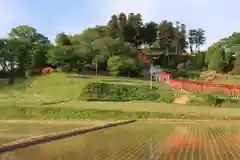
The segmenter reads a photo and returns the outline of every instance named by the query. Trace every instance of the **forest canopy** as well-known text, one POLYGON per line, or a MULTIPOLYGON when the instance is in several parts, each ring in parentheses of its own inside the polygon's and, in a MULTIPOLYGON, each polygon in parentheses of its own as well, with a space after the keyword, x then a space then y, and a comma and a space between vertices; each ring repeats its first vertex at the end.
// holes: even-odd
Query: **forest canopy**
MULTIPOLYGON (((92 65, 96 66, 98 71, 102 70, 106 70, 115 75, 125 73, 129 76, 134 75, 138 75, 140 71, 144 68, 144 64, 136 58, 136 54, 140 53, 155 51, 165 55, 172 54, 179 55, 184 54, 188 48, 191 54, 203 54, 200 49, 206 40, 204 29, 199 28, 189 29, 184 23, 178 22, 172 22, 165 20, 158 22, 151 21, 145 23, 141 14, 136 14, 132 13, 128 14, 121 13, 118 15, 112 15, 107 24, 85 29, 83 32, 71 35, 62 32, 57 34, 55 39, 55 43, 51 43, 48 37, 37 31, 37 29, 27 25, 23 25, 12 28, 7 37, 0 39, 0 66, 2 75, 23 76, 29 75, 34 71, 47 65, 52 65, 57 67, 64 71, 83 71, 87 66, 92 65)), ((230 64, 230 59, 232 55, 240 50, 240 33, 234 33, 230 37, 222 39, 211 46, 203 56, 196 56, 201 58, 203 62, 200 67, 206 67, 215 70, 230 64), (218 62, 211 64, 209 60, 213 55, 218 62), (221 47, 225 45, 228 50, 224 50, 224 54, 222 54, 221 47)), ((177 66, 178 62, 173 63, 177 66)))

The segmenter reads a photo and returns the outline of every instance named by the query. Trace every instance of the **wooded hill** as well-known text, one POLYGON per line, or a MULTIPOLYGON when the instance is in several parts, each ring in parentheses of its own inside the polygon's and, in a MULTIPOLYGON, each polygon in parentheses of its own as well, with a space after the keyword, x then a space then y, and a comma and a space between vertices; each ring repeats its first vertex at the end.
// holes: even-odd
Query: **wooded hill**
MULTIPOLYGON (((98 65, 98 71, 106 70, 113 75, 120 75, 137 76, 143 67, 143 63, 136 58, 136 50, 140 48, 145 48, 159 52, 180 54, 184 53, 188 47, 192 53, 199 52, 200 61, 205 63, 201 64, 200 68, 206 66, 210 69, 215 69, 219 67, 213 67, 208 60, 212 56, 216 55, 221 44, 232 44, 231 48, 233 52, 238 51, 239 37, 237 33, 227 39, 224 39, 210 47, 206 55, 200 54, 200 46, 203 45, 206 39, 204 35, 204 30, 200 28, 188 30, 186 25, 179 22, 172 22, 165 20, 161 22, 149 22, 143 23, 142 15, 132 13, 128 15, 122 13, 118 15, 112 15, 106 25, 87 28, 82 32, 74 35, 68 35, 63 32, 56 35, 55 44, 51 43, 47 37, 39 32, 34 27, 23 25, 12 29, 6 38, 0 39, 0 65, 2 76, 7 76, 11 75, 13 77, 17 75, 23 76, 27 75, 30 76, 33 71, 50 64, 57 67, 63 71, 82 71, 89 65, 98 65)), ((177 61, 173 66, 179 65, 177 61)), ((228 64, 227 60, 224 61, 228 64)), ((214 66, 220 66, 218 64, 214 66)))

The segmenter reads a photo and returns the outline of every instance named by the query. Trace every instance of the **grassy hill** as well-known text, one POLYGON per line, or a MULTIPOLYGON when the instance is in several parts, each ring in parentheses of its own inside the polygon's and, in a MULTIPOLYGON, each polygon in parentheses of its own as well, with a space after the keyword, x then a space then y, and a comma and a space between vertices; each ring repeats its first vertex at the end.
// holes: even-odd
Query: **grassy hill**
MULTIPOLYGON (((42 120, 72 120, 89 119, 112 120, 131 119, 151 117, 160 118, 181 118, 204 119, 240 119, 240 109, 236 108, 219 108, 200 106, 196 106, 172 104, 167 104, 156 102, 130 101, 128 102, 108 102, 104 101, 92 102, 82 101, 78 99, 84 86, 90 82, 99 82, 120 84, 149 86, 149 82, 137 79, 109 77, 98 77, 92 76, 84 77, 74 74, 55 73, 47 75, 32 78, 31 80, 17 80, 15 84, 11 85, 7 85, 7 80, 1 80, 0 101, 0 119, 18 119, 35 120, 33 119, 42 120)), ((170 92, 176 95, 183 94, 176 90, 172 90, 169 86, 164 83, 153 83, 163 95, 170 92)))
MULTIPOLYGON (((32 104, 37 105, 40 103, 59 101, 71 101, 78 100, 83 88, 90 82, 98 82, 119 84, 134 85, 143 85, 148 86, 150 82, 137 79, 116 77, 98 76, 82 76, 75 74, 54 73, 52 74, 36 77, 30 80, 26 80, 18 79, 15 84, 11 85, 7 85, 7 80, 1 80, 0 83, 1 88, 0 91, 0 102, 6 101, 10 103, 11 102, 22 102, 27 104, 34 103, 32 104)), ((153 85, 157 87, 162 92, 173 92, 173 91, 170 87, 163 83, 155 83, 154 81, 153 85)), ((176 93, 179 91, 174 91, 176 93)))

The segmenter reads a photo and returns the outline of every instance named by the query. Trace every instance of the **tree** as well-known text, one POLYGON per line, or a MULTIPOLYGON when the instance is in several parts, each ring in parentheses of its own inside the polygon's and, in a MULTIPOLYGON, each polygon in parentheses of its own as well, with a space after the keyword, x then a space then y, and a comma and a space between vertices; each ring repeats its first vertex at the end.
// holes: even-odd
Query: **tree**
MULTIPOLYGON (((44 67, 48 63, 55 65, 70 71, 75 70, 81 70, 86 64, 89 65, 95 66, 97 71, 98 70, 109 68, 111 72, 113 67, 117 67, 120 72, 126 71, 130 77, 134 71, 138 72, 141 68, 137 59, 137 54, 144 51, 139 48, 142 44, 148 47, 150 51, 152 50, 166 53, 167 61, 169 58, 168 53, 180 53, 184 52, 188 45, 186 31, 187 27, 179 22, 176 22, 176 25, 169 21, 165 20, 159 23, 151 21, 143 24, 141 13, 131 13, 127 15, 124 12, 117 15, 112 15, 106 25, 98 25, 94 27, 87 28, 79 34, 67 35, 62 32, 56 35, 56 45, 51 44, 47 37, 40 33, 34 28, 27 25, 23 25, 13 28, 6 39, 0 40, 0 64, 2 68, 7 71, 8 65, 16 64, 17 68, 13 69, 18 72, 28 73, 32 70, 44 67), (111 67, 112 62, 116 63, 116 66, 111 67), (119 60, 120 68, 117 62, 113 60, 119 60)), ((192 53, 192 47, 195 47, 199 52, 201 44, 202 46, 205 41, 204 30, 200 29, 194 29, 189 31, 189 42, 192 53)), ((240 34, 234 33, 228 40, 230 50, 236 50, 240 40, 240 34)), ((213 54, 209 52, 208 57, 212 57, 213 54)), ((225 57, 232 57, 226 53, 225 57)))
POLYGON ((122 37, 126 26, 128 22, 127 17, 124 13, 120 13, 118 17, 119 21, 118 20, 119 26, 119 28, 121 32, 122 37))
POLYGON ((15 39, 26 39, 32 41, 36 41, 37 37, 37 33, 36 29, 30 26, 24 25, 23 25, 16 27, 11 29, 11 30, 8 35, 10 38, 15 39))
POLYGON ((186 33, 187 35, 186 26, 185 24, 181 24, 180 31, 179 46, 179 50, 180 52, 184 52, 188 45, 187 40, 186 41, 187 36, 186 33))
POLYGON ((38 33, 36 29, 30 26, 26 25, 22 25, 17 27, 11 29, 11 30, 8 34, 9 38, 12 39, 17 39, 17 40, 21 39, 24 40, 22 39, 29 40, 31 42, 36 42, 46 44, 46 43, 50 43, 50 42, 47 37, 46 37, 43 35, 39 33, 38 33))
POLYGON ((108 23, 108 35, 113 38, 115 39, 116 38, 122 38, 121 26, 120 28, 119 23, 117 15, 112 15, 112 16, 109 22, 108 23))
POLYGON ((103 37, 105 38, 100 38, 95 40, 93 43, 96 55, 95 56, 93 60, 94 65, 95 63, 96 70, 96 74, 98 73, 98 69, 105 69, 106 66, 104 65, 107 61, 110 56, 118 55, 122 55, 121 50, 122 49, 120 45, 121 41, 122 40, 117 40, 110 37, 103 37))
POLYGON ((172 23, 165 20, 161 22, 158 27, 158 39, 159 45, 161 49, 162 50, 166 51, 167 54, 169 52, 171 48, 170 47, 174 40, 174 30, 175 30, 172 23))
POLYGON ((209 64, 208 67, 209 70, 218 71, 222 71, 224 67, 224 62, 223 57, 220 51, 221 50, 216 50, 211 54, 213 54, 211 58, 212 59, 209 64))
POLYGON ((84 54, 86 58, 86 63, 91 64, 97 53, 97 51, 95 45, 95 41, 101 38, 100 34, 96 31, 94 30, 90 30, 86 29, 82 34, 77 34, 72 36, 70 40, 71 40, 72 45, 80 46, 79 47, 80 52, 84 54))
POLYGON ((123 62, 122 58, 119 56, 113 56, 109 58, 107 63, 107 67, 111 75, 116 76, 119 74, 121 66, 122 66, 123 62))
POLYGON ((179 44, 181 36, 180 33, 180 25, 179 27, 180 24, 177 20, 176 25, 176 26, 174 30, 174 35, 175 49, 175 53, 178 54, 180 49, 180 42, 179 44))
POLYGON ((70 45, 71 43, 69 37, 64 33, 60 33, 56 35, 56 37, 55 41, 56 45, 64 46, 65 45, 70 45))
POLYGON ((199 52, 200 52, 200 47, 205 43, 206 39, 204 33, 205 35, 205 31, 203 29, 199 28, 197 29, 193 29, 189 30, 189 37, 188 37, 191 53, 193 53, 193 47, 195 44, 195 50, 199 52))
POLYGON ((195 29, 191 29, 190 31, 189 29, 188 38, 189 44, 190 52, 193 53, 193 47, 196 43, 196 39, 197 31, 195 29))
POLYGON ((123 72, 127 72, 127 73, 128 78, 131 74, 131 72, 137 72, 138 68, 137 60, 136 60, 132 58, 127 58, 122 61, 122 66, 120 66, 120 68, 123 72))
POLYGON ((79 71, 83 69, 83 65, 86 58, 80 47, 76 46, 56 46, 49 50, 48 55, 47 53, 48 61, 48 62, 54 65, 59 67, 64 71, 68 71, 79 70, 79 71))
POLYGON ((7 39, 0 39, 0 67, 2 72, 8 72, 9 70, 6 59, 7 53, 6 47, 7 39))
POLYGON ((17 58, 19 62, 19 71, 25 75, 25 76, 30 77, 31 70, 32 70, 37 67, 42 66, 45 64, 39 64, 39 62, 43 63, 47 62, 46 61, 46 57, 45 56, 47 52, 48 47, 46 47, 50 45, 50 42, 47 37, 43 36, 42 34, 38 33, 36 29, 30 26, 24 25, 23 25, 11 29, 11 30, 8 35, 10 40, 8 42, 8 46, 9 52, 13 52, 17 54, 17 58), (42 60, 38 61, 38 59, 42 60))
MULTIPOLYGON (((142 18, 141 14, 137 13, 139 14, 134 15, 134 13, 130 13, 128 16, 126 23, 127 22, 124 26, 125 26, 123 30, 123 37, 125 41, 129 42, 135 46, 136 47, 138 47, 142 42, 142 36, 143 32, 142 29, 143 27, 142 18)), ((122 24, 125 22, 120 23, 122 24)))
POLYGON ((142 29, 141 31, 142 37, 142 42, 149 45, 150 46, 156 41, 157 35, 157 24, 153 22, 148 22, 150 23, 146 23, 142 29))
POLYGON ((9 69, 11 74, 11 78, 14 78, 15 76, 16 71, 18 70, 20 74, 24 75, 27 77, 29 77, 28 73, 28 69, 32 67, 32 55, 31 51, 32 47, 31 43, 28 40, 24 39, 20 40, 14 39, 9 39, 5 42, 4 51, 4 57, 5 64, 8 63, 9 65, 9 69))
POLYGON ((235 59, 234 65, 234 69, 233 70, 235 74, 240 74, 240 54, 237 54, 235 57, 236 61, 235 59))
POLYGON ((199 28, 196 30, 196 34, 195 41, 196 47, 198 50, 199 53, 200 51, 200 46, 201 46, 205 43, 206 39, 204 33, 205 35, 205 31, 203 29, 199 28))

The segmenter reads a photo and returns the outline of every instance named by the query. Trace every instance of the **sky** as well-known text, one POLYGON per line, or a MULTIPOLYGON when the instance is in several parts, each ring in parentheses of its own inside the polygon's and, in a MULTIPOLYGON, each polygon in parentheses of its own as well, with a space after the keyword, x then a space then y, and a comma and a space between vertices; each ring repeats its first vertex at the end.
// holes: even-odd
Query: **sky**
POLYGON ((116 14, 123 12, 127 14, 131 12, 142 14, 144 22, 153 21, 159 23, 164 19, 174 22, 178 21, 185 24, 188 29, 199 28, 203 28, 206 32, 207 41, 203 48, 206 48, 221 38, 229 36, 234 32, 240 32, 240 21, 238 15, 240 15, 240 9, 239 11, 240 1, 238 0, 233 0, 229 1, 223 0, 180 0, 182 1, 174 0, 66 0, 0 0, 0 37, 6 36, 10 29, 19 25, 29 25, 37 29, 37 31, 47 36, 50 40, 54 40, 56 33, 63 32, 70 34, 79 33, 85 28, 97 25, 106 24, 112 14, 116 14))

